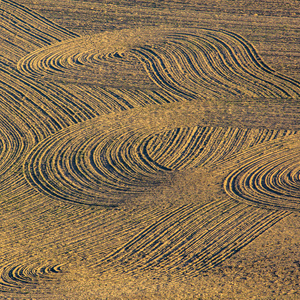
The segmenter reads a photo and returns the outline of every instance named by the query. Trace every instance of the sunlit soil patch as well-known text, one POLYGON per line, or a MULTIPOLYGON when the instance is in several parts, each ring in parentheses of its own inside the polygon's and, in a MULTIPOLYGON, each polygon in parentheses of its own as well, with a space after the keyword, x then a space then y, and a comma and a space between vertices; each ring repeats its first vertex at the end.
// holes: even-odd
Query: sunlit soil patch
POLYGON ((61 278, 72 281, 83 270, 100 278, 112 273, 116 277, 147 273, 166 274, 178 279, 183 276, 197 277, 223 263, 288 216, 294 216, 299 212, 300 186, 299 140, 300 120, 300 83, 275 71, 262 60, 254 46, 242 36, 228 30, 205 26, 147 26, 131 29, 104 31, 100 28, 97 32, 82 36, 65 29, 21 5, 9 0, 2 0, 0 17, 1 33, 0 64, 0 169, 1 242, 0 290, 8 295, 40 292, 52 285, 52 291, 61 278), (72 266, 76 272, 66 275, 65 266, 72 266))

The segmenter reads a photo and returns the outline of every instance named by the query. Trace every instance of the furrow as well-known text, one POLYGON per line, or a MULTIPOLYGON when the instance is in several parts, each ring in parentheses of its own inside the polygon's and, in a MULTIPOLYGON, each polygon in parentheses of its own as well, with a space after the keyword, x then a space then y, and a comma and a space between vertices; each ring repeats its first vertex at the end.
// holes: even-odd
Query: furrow
POLYGON ((244 163, 238 168, 231 172, 224 180, 224 188, 227 194, 239 201, 245 202, 250 204, 277 209, 292 210, 299 210, 299 173, 299 154, 295 144, 289 149, 282 150, 278 148, 265 154, 249 153, 250 156, 244 158, 244 163))

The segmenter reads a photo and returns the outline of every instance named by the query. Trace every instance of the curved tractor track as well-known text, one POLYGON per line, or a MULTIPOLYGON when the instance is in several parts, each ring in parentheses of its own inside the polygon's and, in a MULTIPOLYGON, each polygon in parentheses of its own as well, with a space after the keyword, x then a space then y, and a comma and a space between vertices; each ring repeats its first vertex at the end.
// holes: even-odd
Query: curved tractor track
POLYGON ((22 289, 30 287, 32 289, 36 287, 40 283, 44 281, 53 281, 57 280, 57 274, 62 272, 62 265, 46 265, 42 266, 38 265, 25 265, 19 264, 21 265, 9 265, 2 267, 0 281, 0 291, 7 292, 13 290, 18 289, 22 291, 22 289))
POLYGON ((300 199, 299 195, 300 187, 300 168, 299 149, 298 138, 295 143, 283 150, 275 146, 271 151, 264 153, 254 151, 248 154, 249 156, 243 158, 243 162, 238 169, 230 173, 226 178, 224 182, 224 188, 227 194, 239 201, 254 205, 276 209, 281 209, 295 211, 299 212, 300 206, 300 199))
POLYGON ((143 115, 139 120, 136 116, 136 126, 132 127, 132 118, 122 118, 122 128, 113 130, 110 128, 119 128, 119 122, 111 122, 110 126, 104 125, 103 118, 95 119, 87 124, 80 124, 69 128, 47 138, 33 148, 26 159, 24 166, 24 172, 29 183, 39 191, 51 197, 78 203, 109 206, 114 206, 131 196, 146 193, 157 186, 168 185, 176 172, 207 166, 223 160, 242 150, 261 143, 260 138, 264 136, 263 142, 296 134, 292 131, 288 133, 284 130, 271 131, 231 128, 197 127, 181 127, 166 131, 159 131, 160 127, 171 128, 175 125, 166 121, 161 125, 141 126, 146 119, 143 115))
POLYGON ((130 63, 133 71, 139 63, 133 59, 135 58, 142 63, 149 76, 156 85, 176 98, 184 98, 189 99, 213 97, 239 96, 244 95, 252 97, 290 97, 297 98, 300 94, 300 87, 298 82, 277 73, 264 64, 251 44, 238 35, 229 32, 200 29, 193 33, 166 31, 161 31, 158 39, 152 41, 148 31, 152 31, 154 36, 155 29, 149 29, 145 31, 137 31, 134 35, 127 31, 76 38, 54 44, 37 50, 22 58, 18 63, 18 69, 23 73, 29 76, 36 76, 47 75, 68 77, 80 70, 86 81, 88 76, 97 76, 96 66, 100 66, 108 62, 113 65, 117 62, 123 62, 123 67, 130 63), (105 43, 109 38, 110 44, 105 43))
MULTIPOLYGON (((287 215, 299 211, 300 164, 299 159, 299 109, 300 83, 271 69, 260 58, 253 45, 237 34, 223 30, 171 28, 161 30, 148 28, 100 33, 88 36, 80 36, 57 25, 21 5, 9 0, 2 0, 0 19, 1 33, 0 68, 0 190, 2 213, 8 219, 18 211, 31 211, 43 204, 41 226, 37 216, 27 218, 26 225, 41 242, 38 249, 54 249, 62 260, 74 248, 78 255, 84 256, 87 244, 91 259, 85 264, 99 272, 114 270, 132 272, 143 270, 169 271, 196 275, 217 265, 238 251, 287 215), (192 183, 187 179, 185 194, 176 193, 182 188, 180 178, 192 178, 201 187, 203 174, 216 175, 213 182, 206 185, 207 194, 191 193, 192 183), (49 230, 48 213, 56 205, 61 205, 59 220, 49 230), (43 229, 57 237, 43 242, 43 229), (123 209, 123 218, 117 220, 118 212, 123 209), (73 228, 71 233, 64 233, 62 228, 73 228), (115 246, 110 244, 110 237, 116 241, 115 246), (92 216, 91 207, 99 213, 92 216), (108 220, 104 225, 100 220, 108 220)), ((60 265, 31 263, 27 256, 16 258, 2 250, 0 287, 6 292, 37 285, 43 281, 50 281, 62 270, 60 265)), ((26 249, 28 242, 27 232, 23 228, 15 232, 15 239, 23 238, 26 249)), ((66 262, 73 261, 68 255, 66 262)))

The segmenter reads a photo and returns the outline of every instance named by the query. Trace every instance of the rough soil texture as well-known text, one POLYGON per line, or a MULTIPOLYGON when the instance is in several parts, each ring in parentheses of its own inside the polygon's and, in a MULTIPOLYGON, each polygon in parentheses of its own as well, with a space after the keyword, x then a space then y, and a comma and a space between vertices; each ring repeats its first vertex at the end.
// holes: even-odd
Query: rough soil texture
POLYGON ((300 299, 300 135, 300 39, 300 1, 183 1, 108 1, 1 0, 0 8, 0 299, 300 299))

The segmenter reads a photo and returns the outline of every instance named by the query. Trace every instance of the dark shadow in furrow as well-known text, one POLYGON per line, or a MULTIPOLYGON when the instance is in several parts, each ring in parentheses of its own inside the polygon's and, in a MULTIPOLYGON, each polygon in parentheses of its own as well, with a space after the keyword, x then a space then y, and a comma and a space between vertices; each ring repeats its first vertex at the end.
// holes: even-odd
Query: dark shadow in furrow
MULTIPOLYGON (((80 36, 75 33, 71 32, 71 31, 64 28, 60 26, 40 15, 34 12, 28 8, 20 4, 10 0, 0 0, 4 3, 13 7, 19 11, 22 14, 26 13, 25 14, 36 19, 43 24, 52 28, 52 29, 70 37, 78 37, 80 36)), ((43 34, 49 35, 48 34, 48 33, 43 32, 43 34)), ((47 30, 48 32, 48 27, 47 30)))

